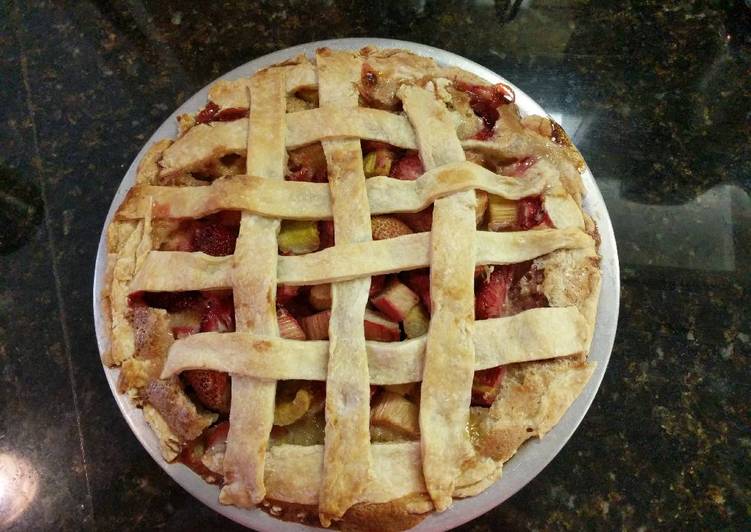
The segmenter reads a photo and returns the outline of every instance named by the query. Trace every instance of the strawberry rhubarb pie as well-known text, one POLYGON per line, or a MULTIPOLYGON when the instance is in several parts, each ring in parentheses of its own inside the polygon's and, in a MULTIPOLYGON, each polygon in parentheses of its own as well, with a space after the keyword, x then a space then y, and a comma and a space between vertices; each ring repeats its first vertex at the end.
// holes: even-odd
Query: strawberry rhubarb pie
POLYGON ((583 160, 559 125, 544 116, 521 116, 509 86, 490 84, 471 74, 404 51, 368 48, 357 51, 318 50, 314 58, 301 56, 242 79, 218 82, 210 88, 207 105, 197 114, 179 116, 177 138, 155 143, 140 162, 136 181, 108 228, 108 278, 105 296, 112 341, 104 362, 119 367, 119 388, 140 407, 168 462, 180 461, 209 483, 217 484, 220 503, 247 508, 257 507, 281 519, 346 529, 404 530, 431 513, 447 509, 455 498, 473 497, 500 478, 503 465, 527 439, 545 435, 558 421, 594 372, 588 358, 601 282, 597 228, 581 207, 583 160))

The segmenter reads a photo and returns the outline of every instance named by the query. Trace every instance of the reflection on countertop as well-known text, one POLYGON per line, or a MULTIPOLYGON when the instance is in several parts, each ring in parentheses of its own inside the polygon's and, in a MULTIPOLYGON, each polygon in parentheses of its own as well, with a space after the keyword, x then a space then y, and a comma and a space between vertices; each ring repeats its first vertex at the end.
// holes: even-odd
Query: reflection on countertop
POLYGON ((622 3, 566 0, 517 0, 358 2, 330 2, 246 4, 156 2, 5 3, 0 10, 0 91, 3 97, 0 137, 0 383, 0 529, 240 529, 190 497, 149 459, 118 412, 101 370, 90 309, 94 256, 104 218, 117 185, 143 142, 175 108, 212 79, 253 58, 286 46, 327 38, 377 36, 417 41, 449 50, 486 65, 521 87, 565 127, 587 160, 609 208, 619 245, 623 287, 619 330, 609 369, 591 410, 564 450, 538 477, 506 503, 467 525, 464 530, 595 529, 745 529, 751 521, 751 439, 749 433, 751 226, 751 11, 743 0, 622 3))

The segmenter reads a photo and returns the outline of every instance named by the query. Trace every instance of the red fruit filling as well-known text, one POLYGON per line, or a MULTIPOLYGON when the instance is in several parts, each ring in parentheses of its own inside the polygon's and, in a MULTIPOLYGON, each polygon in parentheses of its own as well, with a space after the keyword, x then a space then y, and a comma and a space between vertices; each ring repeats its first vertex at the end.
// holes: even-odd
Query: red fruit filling
POLYGON ((331 247, 335 245, 335 238, 334 225, 333 221, 326 220, 318 222, 319 235, 320 243, 319 250, 325 249, 331 247))
POLYGON ((491 86, 475 85, 459 81, 455 81, 454 85, 457 89, 468 94, 470 98, 470 104, 475 114, 481 118, 483 122, 483 129, 475 135, 474 139, 485 140, 491 137, 496 123, 500 116, 497 110, 499 106, 514 103, 515 97, 512 89, 506 85, 501 83, 491 86))
POLYGON ((418 295, 428 311, 431 312, 430 283, 430 273, 429 269, 421 269, 408 272, 404 275, 404 283, 418 295))
POLYGON ((496 266, 494 270, 487 279, 481 277, 477 282, 475 290, 475 315, 476 319, 482 319, 497 318, 503 316, 505 312, 509 288, 513 280, 513 266, 496 266))
POLYGON ((315 143, 313 144, 289 151, 288 168, 286 179, 292 181, 299 181, 324 183, 328 181, 327 168, 326 160, 321 143, 315 143))
POLYGON ((176 229, 172 231, 160 247, 161 250, 176 251, 202 252, 214 256, 226 256, 234 253, 236 241, 239 233, 240 213, 236 211, 224 211, 198 219, 182 221, 176 229))
POLYGON ((229 413, 231 397, 231 383, 229 374, 212 370, 186 370, 181 375, 182 379, 192 388, 199 402, 211 410, 224 414, 229 413))
POLYGON ((208 123, 218 121, 231 121, 248 117, 248 108, 232 108, 220 109, 218 105, 213 102, 210 102, 196 115, 195 120, 196 124, 208 123))
POLYGON ((544 205, 541 196, 534 196, 532 197, 522 198, 517 205, 517 226, 522 230, 528 230, 539 226, 548 227, 555 227, 544 208, 544 205))
POLYGON ((500 366, 474 372, 471 404, 474 406, 481 406, 490 407, 499 394, 503 378, 506 372, 506 366, 500 366))
POLYGON ((143 292, 130 295, 130 305, 144 304, 150 307, 163 309, 172 314, 176 314, 190 311, 195 313, 197 323, 193 325, 182 325, 173 329, 173 334, 177 339, 196 332, 230 332, 235 330, 233 297, 231 291, 189 291, 185 292, 143 292))

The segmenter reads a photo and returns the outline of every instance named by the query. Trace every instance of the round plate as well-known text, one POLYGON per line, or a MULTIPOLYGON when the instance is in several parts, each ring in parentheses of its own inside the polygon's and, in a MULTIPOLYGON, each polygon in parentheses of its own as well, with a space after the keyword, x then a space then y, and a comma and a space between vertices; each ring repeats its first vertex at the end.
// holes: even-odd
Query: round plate
MULTIPOLYGON (((584 417, 599 387, 608 363, 616 331, 620 295, 618 258, 612 224, 601 194, 590 171, 587 167, 582 175, 586 193, 584 208, 596 222, 601 236, 602 284, 595 331, 589 359, 597 363, 594 373, 584 389, 559 422, 543 439, 528 441, 504 467, 502 477, 482 493, 468 499, 458 500, 445 512, 432 514, 413 530, 449 529, 469 521, 502 503, 536 476, 562 448, 584 417)), ((157 439, 146 423, 140 410, 134 407, 126 395, 119 394, 116 387, 118 370, 104 367, 105 374, 119 408, 134 433, 148 453, 174 480, 195 497, 219 513, 243 525, 259 530, 279 530, 300 531, 311 529, 298 524, 282 522, 257 509, 248 510, 222 505, 218 502, 219 487, 206 483, 183 464, 168 464, 161 456, 157 439)), ((283 61, 302 53, 313 56, 317 48, 356 49, 371 45, 381 48, 402 48, 432 58, 442 65, 459 67, 492 83, 504 82, 514 89, 518 106, 523 114, 546 115, 545 111, 520 89, 499 75, 467 59, 443 50, 411 42, 387 39, 358 39, 318 41, 281 50, 251 61, 229 72, 221 78, 229 80, 249 76, 258 70, 283 61)), ((173 138, 177 135, 176 118, 179 114, 196 112, 206 104, 208 84, 178 108, 151 136, 127 171, 111 204, 100 239, 96 261, 93 297, 94 316, 99 349, 102 354, 108 347, 109 337, 101 302, 106 266, 106 229, 127 192, 134 184, 137 164, 152 143, 163 138, 173 138)))

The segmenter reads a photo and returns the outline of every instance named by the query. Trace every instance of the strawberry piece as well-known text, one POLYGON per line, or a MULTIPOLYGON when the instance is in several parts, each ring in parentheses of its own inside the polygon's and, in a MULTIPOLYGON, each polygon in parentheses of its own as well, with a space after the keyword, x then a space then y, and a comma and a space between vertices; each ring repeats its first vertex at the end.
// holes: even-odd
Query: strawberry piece
POLYGON ((501 168, 500 174, 513 177, 520 177, 524 175, 528 169, 532 167, 539 160, 534 156, 529 156, 501 168))
POLYGON ((318 222, 320 245, 319 249, 325 249, 331 247, 335 245, 335 237, 334 226, 333 221, 325 220, 318 222))
POLYGON ((402 220, 415 232, 427 232, 431 231, 432 225, 432 221, 433 207, 431 206, 421 211, 414 213, 401 213, 397 216, 402 220))
POLYGON ((193 235, 192 243, 193 251, 200 251, 213 256, 224 256, 233 254, 235 249, 235 244, 238 236, 239 228, 235 228, 222 224, 215 220, 206 222, 198 223, 193 235))
POLYGON ((288 310, 280 306, 277 309, 277 318, 279 330, 279 336, 283 338, 297 340, 306 340, 306 335, 298 321, 296 320, 288 310))
POLYGON ((411 288, 414 292, 418 294, 423 303, 429 312, 431 312, 430 281, 430 274, 428 269, 410 271, 407 275, 404 283, 411 288))
POLYGON ((474 406, 482 406, 487 407, 491 406, 499 394, 502 381, 506 373, 506 366, 499 366, 478 371, 474 373, 471 404, 474 406))
POLYGON ((381 341, 385 342, 396 341, 400 340, 401 335, 398 323, 389 320, 378 313, 366 309, 364 320, 364 333, 367 340, 381 341))
POLYGON ((403 320, 407 314, 420 300, 419 296, 395 278, 382 292, 371 300, 371 303, 379 310, 389 318, 398 322, 403 320))
POLYGON ((383 240, 409 234, 413 232, 408 225, 395 216, 375 216, 371 218, 372 234, 373 240, 383 240))
POLYGON ((417 151, 409 151, 392 165, 390 175, 391 177, 403 180, 415 180, 422 175, 425 171, 424 167, 420 159, 417 151))
POLYGON ((501 317, 505 313, 509 287, 513 279, 513 266, 497 266, 486 280, 481 280, 475 291, 475 319, 485 319, 501 317))
POLYGON ((231 399, 230 397, 231 393, 230 379, 228 374, 212 370, 187 370, 182 373, 183 377, 192 388, 200 402, 209 409, 222 413, 228 413, 231 399))
POLYGON ((201 332, 230 332, 235 330, 234 308, 232 296, 224 294, 212 292, 203 292, 206 302, 206 311, 201 322, 201 332))
POLYGON ((331 308, 332 301, 331 290, 331 284, 323 284, 311 287, 309 295, 309 303, 317 310, 326 310, 331 308))
POLYGON ((323 340, 328 339, 328 330, 331 313, 330 309, 305 317, 299 321, 302 327, 308 340, 323 340))
POLYGON ((285 305, 298 296, 300 291, 300 286, 284 285, 277 285, 276 300, 277 304, 285 305))
POLYGON ((378 293, 383 289, 385 283, 386 277, 385 275, 377 275, 372 277, 371 278, 371 283, 369 292, 369 296, 372 297, 378 293))
POLYGON ((553 227, 553 224, 544 208, 541 196, 535 197, 529 197, 519 200, 517 208, 517 224, 521 230, 528 230, 540 226, 553 227))

